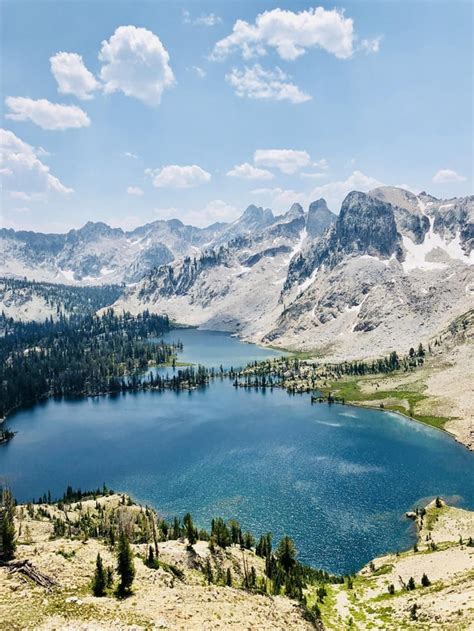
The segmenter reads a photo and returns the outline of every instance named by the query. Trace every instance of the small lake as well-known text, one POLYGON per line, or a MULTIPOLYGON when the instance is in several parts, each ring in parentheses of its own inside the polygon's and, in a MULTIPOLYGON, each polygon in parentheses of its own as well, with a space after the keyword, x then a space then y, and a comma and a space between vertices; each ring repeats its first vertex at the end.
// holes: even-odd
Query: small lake
MULTIPOLYGON (((402 514, 420 500, 437 495, 451 498, 461 506, 474 509, 474 455, 446 434, 391 413, 339 405, 317 404, 311 407, 309 395, 291 396, 277 389, 264 392, 232 388, 231 382, 218 379, 206 390, 190 392, 139 393, 72 401, 50 400, 18 412, 8 423, 19 434, 0 450, 0 479, 8 481, 20 502, 50 491, 55 496, 62 494, 68 484, 85 489, 101 486, 103 482, 115 489, 131 493, 139 502, 148 503, 169 517, 190 511, 200 526, 208 527, 212 516, 234 517, 256 534, 272 530, 276 539, 287 533, 295 539, 301 561, 335 572, 350 573, 383 552, 406 548, 413 544, 413 530, 402 514)), ((166 339, 180 339, 185 346, 181 360, 226 367, 276 354, 270 350, 244 344, 226 334, 195 330, 172 331, 166 339)))

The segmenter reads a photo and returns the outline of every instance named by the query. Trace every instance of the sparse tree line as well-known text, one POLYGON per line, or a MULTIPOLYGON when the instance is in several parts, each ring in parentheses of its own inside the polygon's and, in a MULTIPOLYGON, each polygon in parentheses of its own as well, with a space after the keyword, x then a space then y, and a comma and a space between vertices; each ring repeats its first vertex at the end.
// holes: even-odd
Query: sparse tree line
POLYGON ((231 370, 227 374, 233 381, 234 387, 261 389, 277 387, 284 387, 289 393, 302 392, 310 392, 318 389, 318 385, 339 379, 345 376, 359 376, 381 374, 387 374, 397 371, 411 371, 424 364, 426 354, 431 352, 431 346, 426 350, 421 342, 417 349, 411 348, 405 356, 400 357, 395 350, 385 357, 369 361, 349 361, 331 364, 312 360, 308 361, 293 357, 282 357, 249 363, 245 369, 238 371, 231 370))
POLYGON ((196 568, 201 570, 205 583, 250 590, 271 595, 283 594, 301 603, 309 620, 315 621, 320 617, 319 603, 323 602, 327 592, 323 585, 330 583, 343 583, 345 578, 303 565, 298 561, 296 548, 292 539, 285 535, 274 548, 271 533, 264 533, 257 541, 251 532, 244 532, 237 520, 212 519, 210 531, 197 528, 189 512, 181 519, 176 517, 170 521, 160 518, 151 508, 135 505, 129 497, 123 495, 118 505, 110 507, 99 500, 114 493, 105 486, 101 489, 86 493, 69 487, 60 500, 53 501, 49 492, 18 510, 11 492, 6 489, 2 491, 1 518, 0 561, 7 562, 14 558, 18 539, 31 543, 31 533, 24 521, 26 515, 33 520, 49 520, 52 524, 51 539, 76 539, 84 541, 91 538, 101 540, 115 556, 115 566, 106 565, 100 553, 97 556, 94 574, 91 578, 91 592, 98 597, 113 593, 122 598, 131 593, 136 571, 135 565, 138 557, 149 569, 162 569, 171 574, 173 580, 186 580, 182 569, 161 559, 159 542, 178 540, 186 544, 187 550, 196 560, 196 568), (201 559, 193 547, 199 542, 207 542, 208 555, 201 559), (257 571, 250 551, 264 560, 264 572, 257 571), (232 547, 238 550, 236 560, 242 555, 242 563, 236 561, 230 562, 226 551, 232 547), (135 554, 132 545, 146 544, 146 554, 135 554), (310 591, 317 600, 308 609, 307 596, 310 591), (94 510, 82 504, 88 500, 95 501, 94 510), (19 531, 15 532, 15 511, 19 524, 19 531))

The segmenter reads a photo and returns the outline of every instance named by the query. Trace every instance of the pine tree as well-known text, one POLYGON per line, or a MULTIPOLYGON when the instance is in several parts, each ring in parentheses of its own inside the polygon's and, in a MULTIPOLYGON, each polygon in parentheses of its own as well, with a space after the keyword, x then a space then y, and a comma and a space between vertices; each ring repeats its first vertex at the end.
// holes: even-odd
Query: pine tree
POLYGON ((427 587, 431 585, 431 582, 426 574, 427 573, 424 573, 421 580, 421 584, 423 587, 427 587))
POLYGON ((105 595, 105 590, 107 583, 107 576, 103 566, 102 560, 100 555, 98 552, 96 560, 96 567, 92 585, 92 590, 95 597, 101 597, 105 595))
POLYGON ((16 537, 14 521, 15 507, 14 499, 9 489, 3 488, 0 495, 0 559, 4 561, 8 561, 14 558, 16 547, 16 537))
POLYGON ((118 592, 120 595, 124 595, 130 591, 135 575, 135 570, 132 553, 127 535, 125 534, 124 530, 121 530, 119 536, 117 562, 117 571, 120 577, 120 582, 118 588, 118 592))
POLYGON ((208 586, 209 585, 214 582, 213 581, 213 575, 212 568, 209 559, 207 557, 206 562, 204 569, 204 573, 208 582, 208 586))
POLYGON ((188 540, 188 545, 191 547, 196 543, 197 539, 197 532, 194 526, 192 518, 189 512, 184 516, 183 523, 185 528, 187 540, 188 540))
POLYGON ((410 577, 408 582, 407 585, 407 590, 414 590, 416 587, 416 585, 413 577, 410 577))
POLYGON ((276 551, 276 556, 279 562, 287 575, 289 573, 296 563, 296 549, 293 541, 289 536, 285 536, 280 542, 276 551))
POLYGON ((232 577, 230 568, 227 568, 226 577, 226 585, 230 587, 232 587, 232 577))

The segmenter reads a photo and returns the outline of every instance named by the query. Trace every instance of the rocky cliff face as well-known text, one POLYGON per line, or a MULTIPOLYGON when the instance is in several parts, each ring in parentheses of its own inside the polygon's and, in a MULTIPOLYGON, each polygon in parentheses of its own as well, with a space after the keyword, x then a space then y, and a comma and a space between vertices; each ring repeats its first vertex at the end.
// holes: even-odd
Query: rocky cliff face
POLYGON ((312 238, 320 235, 331 225, 336 221, 336 215, 328 209, 326 201, 324 199, 320 199, 311 203, 308 210, 307 225, 307 232, 312 238))

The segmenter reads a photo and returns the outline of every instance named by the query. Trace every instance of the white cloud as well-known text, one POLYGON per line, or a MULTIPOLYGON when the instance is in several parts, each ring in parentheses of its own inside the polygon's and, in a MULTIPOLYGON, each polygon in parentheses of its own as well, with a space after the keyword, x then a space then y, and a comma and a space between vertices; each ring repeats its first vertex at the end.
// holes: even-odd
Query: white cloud
POLYGON ((99 88, 99 84, 95 77, 85 66, 81 55, 74 53, 60 52, 50 57, 51 71, 57 82, 58 86, 58 91, 62 94, 71 94, 80 99, 86 100, 94 97, 90 94, 99 88))
POLYGON ((169 64, 169 55, 158 36, 147 29, 133 26, 119 26, 108 41, 103 41, 99 59, 103 64, 99 75, 104 83, 104 92, 109 93, 121 91, 128 96, 136 98, 149 105, 158 105, 161 101, 163 92, 175 84, 174 74, 169 64))
POLYGON ((264 199, 267 204, 276 212, 285 212, 290 208, 293 203, 299 203, 303 206, 307 205, 307 196, 303 193, 298 191, 276 187, 277 188, 261 188, 250 191, 252 195, 256 195, 264 199))
POLYGON ((214 48, 213 59, 223 59, 236 50, 240 50, 245 59, 266 54, 268 48, 273 48, 283 60, 293 60, 305 53, 308 49, 318 47, 339 58, 344 59, 351 57, 354 51, 355 36, 352 18, 346 18, 343 11, 337 9, 327 10, 322 7, 305 10, 298 13, 277 8, 258 15, 253 25, 241 19, 236 21, 231 34, 218 42, 214 48))
POLYGON ((211 27, 216 25, 222 23, 222 19, 218 16, 212 13, 206 15, 202 15, 198 17, 194 20, 194 24, 199 25, 207 26, 211 27))
POLYGON ((260 149, 255 151, 254 158, 254 163, 261 166, 278 168, 282 173, 290 175, 295 173, 300 169, 311 165, 311 156, 305 151, 286 149, 272 149, 264 150, 260 149))
POLYGON ((432 181, 437 184, 463 182, 467 178, 459 174, 455 171, 451 169, 441 169, 433 176, 432 181))
POLYGON ((175 188, 191 188, 210 181, 212 175, 196 165, 185 166, 173 165, 168 165, 159 170, 148 169, 144 172, 152 177, 153 185, 158 188, 168 187, 175 188))
POLYGON ((25 201, 45 201, 46 197, 44 193, 28 193, 21 191, 10 191, 9 196, 13 199, 25 201))
POLYGON ((206 75, 207 74, 205 70, 202 68, 198 66, 193 66, 193 69, 197 75, 201 78, 204 78, 206 75))
POLYGON ((5 98, 5 102, 11 113, 6 114, 6 118, 17 121, 25 121, 29 120, 44 129, 51 130, 63 130, 71 128, 78 128, 90 126, 90 120, 86 113, 78 107, 53 103, 45 99, 34 100, 29 98, 21 97, 10 97, 5 98))
POLYGON ((306 179, 324 179, 328 177, 328 174, 324 172, 302 172, 301 174, 300 172, 300 177, 306 179))
POLYGON ((312 97, 299 89, 295 84, 291 82, 291 78, 278 67, 273 70, 265 70, 258 63, 251 67, 246 67, 242 70, 234 69, 226 75, 226 81, 235 88, 236 94, 240 97, 247 97, 251 99, 262 100, 274 100, 278 101, 287 100, 294 104, 301 103, 311 100, 312 97))
POLYGON ((214 13, 204 14, 198 17, 193 19, 190 12, 187 10, 183 10, 182 14, 183 16, 183 22, 187 24, 191 24, 203 26, 207 26, 211 27, 216 25, 222 23, 222 19, 214 13))
POLYGON ((154 211, 160 219, 170 219, 178 217, 184 222, 193 225, 203 227, 216 222, 227 222, 235 220, 238 213, 238 208, 220 199, 209 201, 204 207, 193 209, 183 210, 182 208, 179 210, 173 207, 167 208, 156 208, 154 211))
POLYGON ((330 182, 315 188, 308 194, 293 190, 287 190, 280 188, 262 188, 251 191, 252 194, 263 197, 273 210, 282 211, 289 208, 293 203, 298 202, 304 207, 308 206, 312 201, 321 198, 325 198, 329 208, 335 212, 339 211, 342 202, 348 193, 354 190, 365 192, 384 184, 373 177, 366 175, 359 171, 354 171, 346 180, 330 182))
POLYGON ((129 152, 128 153, 127 151, 123 153, 124 158, 125 157, 127 157, 131 159, 135 159, 135 160, 139 158, 140 157, 136 154, 129 152))
POLYGON ((144 194, 143 190, 139 187, 133 186, 129 186, 126 191, 129 195, 132 195, 141 196, 144 194))
POLYGON ((3 182, 4 188, 12 193, 14 198, 27 200, 38 199, 46 193, 51 192, 65 194, 72 193, 73 189, 64 186, 59 179, 51 174, 49 167, 41 162, 35 148, 24 142, 9 130, 0 129, 0 161, 4 178, 3 182))
POLYGON ((367 192, 371 189, 385 185, 375 178, 367 175, 359 171, 354 171, 346 180, 330 182, 315 188, 311 192, 308 197, 309 202, 322 197, 326 200, 329 208, 335 212, 339 210, 342 202, 348 193, 354 190, 363 192, 367 192))
POLYGON ((378 37, 371 39, 364 39, 362 40, 359 48, 367 53, 375 53, 379 52, 380 48, 380 44, 382 37, 378 35, 378 37))
POLYGON ((248 163, 243 163, 243 164, 234 166, 234 168, 227 172, 227 176, 235 178, 245 179, 250 180, 268 180, 273 179, 274 175, 269 171, 264 169, 260 169, 248 163))
POLYGON ((219 199, 210 201, 200 212, 200 221, 206 224, 216 222, 220 222, 232 220, 235 216, 238 208, 219 199))

